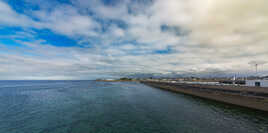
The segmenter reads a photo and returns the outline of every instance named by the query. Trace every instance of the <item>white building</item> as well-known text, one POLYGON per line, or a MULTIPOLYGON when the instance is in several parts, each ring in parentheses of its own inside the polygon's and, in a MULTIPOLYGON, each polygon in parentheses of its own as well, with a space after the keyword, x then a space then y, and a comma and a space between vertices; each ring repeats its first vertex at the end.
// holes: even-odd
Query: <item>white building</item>
POLYGON ((246 86, 250 86, 263 87, 268 87, 268 80, 266 79, 264 80, 246 80, 246 86))

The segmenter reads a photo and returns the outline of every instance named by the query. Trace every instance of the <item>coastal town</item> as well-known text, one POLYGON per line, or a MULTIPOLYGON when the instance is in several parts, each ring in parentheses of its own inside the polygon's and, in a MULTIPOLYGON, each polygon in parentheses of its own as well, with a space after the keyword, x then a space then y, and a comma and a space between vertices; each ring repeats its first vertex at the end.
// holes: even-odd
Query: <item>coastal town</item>
POLYGON ((166 77, 156 78, 152 77, 146 78, 131 78, 125 77, 117 79, 98 79, 98 81, 141 81, 150 81, 157 82, 172 83, 176 83, 195 84, 205 84, 210 85, 229 86, 236 86, 255 87, 268 87, 268 76, 258 77, 259 76, 240 77, 232 76, 234 77, 220 77, 208 78, 192 77, 188 77, 170 78, 166 77))

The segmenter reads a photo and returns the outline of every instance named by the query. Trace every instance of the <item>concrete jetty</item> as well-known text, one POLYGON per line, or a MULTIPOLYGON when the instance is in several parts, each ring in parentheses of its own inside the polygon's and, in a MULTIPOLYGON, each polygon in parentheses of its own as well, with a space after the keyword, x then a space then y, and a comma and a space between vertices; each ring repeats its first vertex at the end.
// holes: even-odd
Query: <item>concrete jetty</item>
POLYGON ((141 81, 141 83, 153 87, 174 92, 186 94, 217 101, 226 103, 240 106, 249 108, 263 111, 268 112, 268 88, 255 87, 237 86, 227 86, 199 84, 195 84, 173 83, 160 82, 148 81, 141 81))

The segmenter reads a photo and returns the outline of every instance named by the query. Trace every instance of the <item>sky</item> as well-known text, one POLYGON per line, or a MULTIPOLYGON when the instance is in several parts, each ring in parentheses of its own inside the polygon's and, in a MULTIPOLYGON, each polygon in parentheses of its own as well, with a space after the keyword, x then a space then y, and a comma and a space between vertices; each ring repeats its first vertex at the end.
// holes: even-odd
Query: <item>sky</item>
POLYGON ((172 76, 224 76, 239 75, 243 76, 255 74, 254 64, 259 63, 258 75, 268 75, 268 29, 268 0, 263 0, 0 0, 0 80, 18 80, 22 79, 29 80, 56 80, 61 79, 66 80, 108 78, 115 78, 127 76, 157 75, 172 76))

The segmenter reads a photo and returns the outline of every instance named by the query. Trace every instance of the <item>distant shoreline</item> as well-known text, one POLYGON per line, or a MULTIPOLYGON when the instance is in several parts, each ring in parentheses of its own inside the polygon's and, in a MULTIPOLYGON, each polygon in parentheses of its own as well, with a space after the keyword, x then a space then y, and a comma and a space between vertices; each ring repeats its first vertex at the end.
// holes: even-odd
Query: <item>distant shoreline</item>
POLYGON ((196 96, 198 97, 216 101, 225 103, 239 106, 249 108, 266 112, 268 112, 268 88, 245 87, 241 86, 238 87, 234 86, 218 86, 208 85, 180 84, 168 83, 158 82, 146 81, 142 81, 140 82, 144 84, 153 87, 165 90, 188 95, 196 96))
POLYGON ((107 80, 103 79, 105 80, 99 79, 94 81, 107 82, 140 82, 137 80, 123 80, 119 79, 111 80, 107 80))

